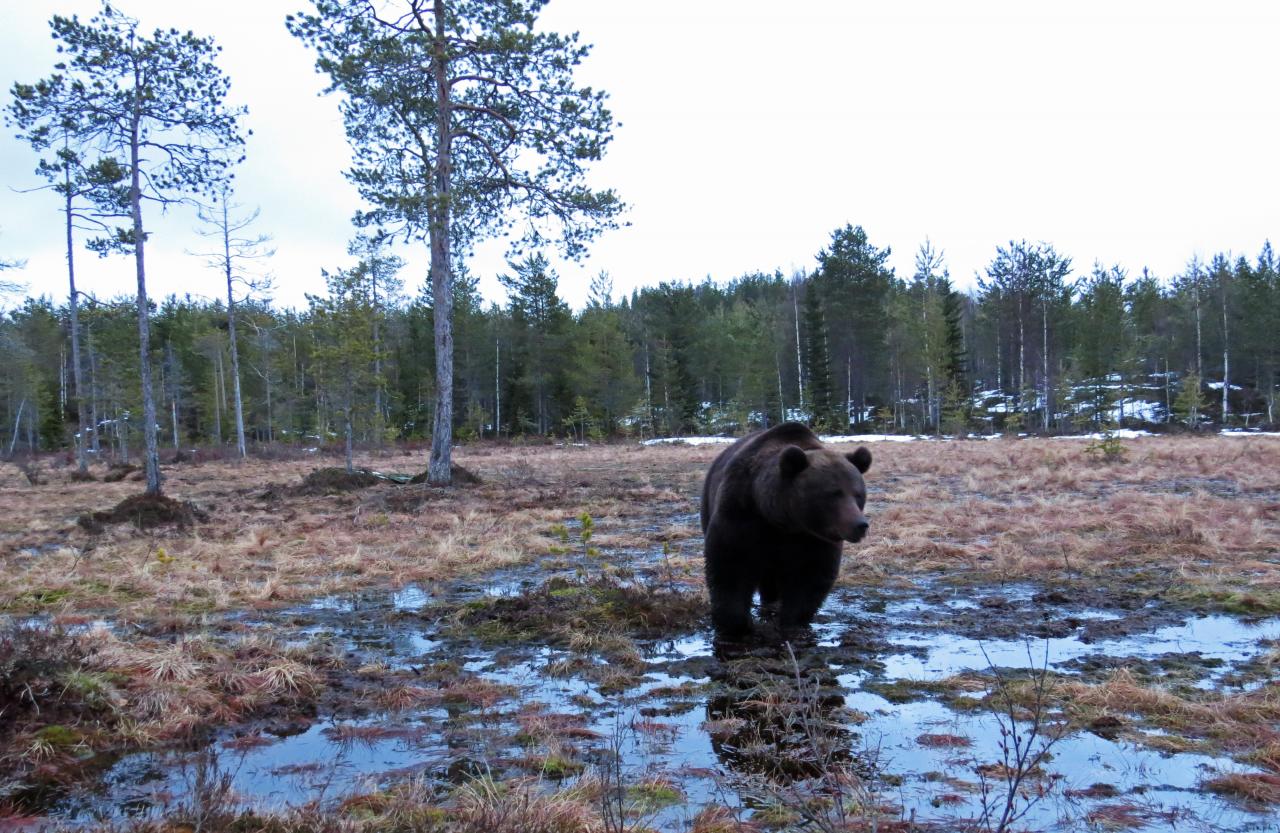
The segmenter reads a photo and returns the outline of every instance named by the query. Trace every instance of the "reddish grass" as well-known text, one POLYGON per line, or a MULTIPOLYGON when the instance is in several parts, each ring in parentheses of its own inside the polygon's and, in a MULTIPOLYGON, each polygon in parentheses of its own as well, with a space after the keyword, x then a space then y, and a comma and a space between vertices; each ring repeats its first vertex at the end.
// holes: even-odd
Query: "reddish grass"
POLYGON ((1205 781, 1202 786, 1212 792, 1258 804, 1280 804, 1280 775, 1254 773, 1252 774, 1232 774, 1216 777, 1205 781))
MULTIPOLYGON (((0 473, 0 608, 71 612, 110 608, 124 616, 269 606, 362 587, 438 582, 514 564, 548 553, 551 525, 588 511, 596 520, 597 542, 607 554, 670 545, 674 581, 699 582, 700 537, 695 524, 670 522, 674 515, 696 513, 700 480, 719 447, 609 445, 584 448, 481 446, 458 448, 458 462, 482 476, 484 484, 447 490, 386 484, 339 496, 292 495, 292 488, 322 461, 217 462, 168 468, 166 490, 211 512, 211 519, 189 531, 167 530, 148 535, 123 524, 94 537, 75 525, 77 515, 116 504, 138 490, 134 483, 71 483, 69 470, 50 471, 41 486, 32 486, 15 470, 0 473)), ((1280 535, 1280 440, 1268 438, 1170 437, 1127 441, 1129 462, 1106 467, 1094 463, 1078 439, 874 444, 875 463, 868 478, 873 534, 846 559, 844 582, 878 584, 933 571, 972 581, 1069 577, 1110 582, 1120 572, 1156 571, 1167 586, 1237 590, 1261 610, 1280 602, 1280 568, 1274 556, 1280 535)), ((360 459, 362 467, 413 472, 422 461, 404 456, 360 459)))

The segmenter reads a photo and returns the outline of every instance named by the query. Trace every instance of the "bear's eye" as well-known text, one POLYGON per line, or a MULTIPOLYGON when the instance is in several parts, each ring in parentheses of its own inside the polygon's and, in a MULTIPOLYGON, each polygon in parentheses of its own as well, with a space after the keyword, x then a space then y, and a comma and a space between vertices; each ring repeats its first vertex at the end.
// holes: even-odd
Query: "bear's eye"
POLYGON ((839 499, 845 497, 845 492, 841 489, 836 489, 829 492, 829 497, 839 499))
POLYGON ((866 499, 864 495, 860 495, 856 497, 856 502, 860 510, 865 508, 866 499))

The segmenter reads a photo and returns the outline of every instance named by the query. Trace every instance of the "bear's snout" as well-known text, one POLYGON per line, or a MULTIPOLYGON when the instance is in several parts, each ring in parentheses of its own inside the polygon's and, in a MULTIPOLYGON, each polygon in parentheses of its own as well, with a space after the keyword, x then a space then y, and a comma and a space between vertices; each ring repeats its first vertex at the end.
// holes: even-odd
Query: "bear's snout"
POLYGON ((849 532, 845 536, 845 540, 851 543, 858 543, 864 538, 868 531, 870 525, 869 521, 864 517, 855 522, 849 532))

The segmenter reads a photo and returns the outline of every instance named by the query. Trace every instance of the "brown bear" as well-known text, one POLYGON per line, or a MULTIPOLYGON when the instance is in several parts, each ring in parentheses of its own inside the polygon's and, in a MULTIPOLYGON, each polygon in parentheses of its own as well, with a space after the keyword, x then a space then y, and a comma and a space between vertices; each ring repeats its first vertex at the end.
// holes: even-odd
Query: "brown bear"
POLYGON ((758 591, 762 612, 776 608, 779 626, 785 630, 809 625, 830 591, 838 573, 844 541, 860 542, 870 526, 864 514, 866 487, 862 476, 871 466, 871 453, 864 446, 846 455, 825 447, 806 425, 790 422, 748 435, 733 443, 716 458, 707 474, 702 497, 701 522, 705 538, 706 583, 710 594, 712 623, 719 635, 733 639, 751 631, 751 600, 758 591))

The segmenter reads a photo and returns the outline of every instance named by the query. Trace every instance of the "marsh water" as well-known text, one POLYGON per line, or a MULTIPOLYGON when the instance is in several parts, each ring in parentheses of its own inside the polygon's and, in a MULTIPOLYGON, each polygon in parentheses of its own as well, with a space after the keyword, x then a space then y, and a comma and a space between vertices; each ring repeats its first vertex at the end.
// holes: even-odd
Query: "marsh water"
MULTIPOLYGON (((496 644, 458 631, 439 611, 471 600, 520 595, 576 568, 560 559, 433 591, 421 587, 329 597, 289 610, 235 617, 236 629, 300 643, 325 641, 341 647, 351 668, 373 665, 417 673, 446 664, 470 681, 494 684, 495 697, 387 711, 327 708, 312 718, 267 722, 215 736, 201 748, 128 754, 108 764, 94 783, 60 795, 48 806, 48 818, 69 823, 159 814, 185 801, 210 767, 228 780, 243 805, 269 810, 314 803, 336 807, 347 797, 418 777, 442 790, 477 775, 538 775, 549 790, 602 766, 616 767, 630 784, 657 780, 677 787, 679 795, 644 806, 649 827, 684 831, 699 808, 711 802, 736 808, 743 818, 769 819, 823 787, 815 776, 825 762, 852 765, 877 807, 893 807, 902 818, 945 824, 977 818, 1003 799, 1002 763, 1008 763, 1011 726, 1027 744, 1047 745, 1032 798, 1017 799, 1022 828, 1076 831, 1112 813, 1130 827, 1157 830, 1275 831, 1280 815, 1208 792, 1202 782, 1223 774, 1255 771, 1229 758, 1142 742, 1130 734, 1098 728, 1059 736, 1046 726, 1031 733, 1034 715, 976 706, 993 681, 1024 681, 1045 670, 1097 682, 1119 667, 1138 667, 1188 689, 1243 691, 1267 682, 1259 661, 1280 637, 1280 620, 1169 612, 1128 597, 1065 593, 1032 585, 950 586, 926 579, 889 588, 837 588, 810 634, 796 641, 744 646, 716 646, 704 626, 634 641, 644 663, 625 685, 602 686, 599 675, 564 672, 575 652, 551 641, 522 640, 496 644), (805 720, 778 722, 785 709, 761 708, 770 691, 809 698, 825 717, 816 737, 804 737, 805 720), (539 717, 573 730, 532 741, 526 727, 539 717), (955 683, 972 673, 970 687, 955 683)), ((631 553, 637 582, 657 581, 660 551, 631 553)))

